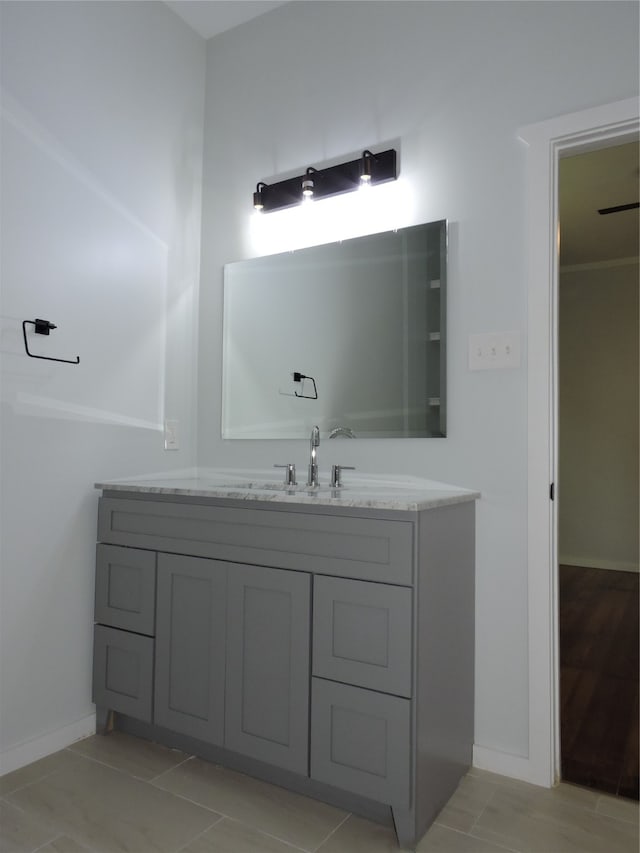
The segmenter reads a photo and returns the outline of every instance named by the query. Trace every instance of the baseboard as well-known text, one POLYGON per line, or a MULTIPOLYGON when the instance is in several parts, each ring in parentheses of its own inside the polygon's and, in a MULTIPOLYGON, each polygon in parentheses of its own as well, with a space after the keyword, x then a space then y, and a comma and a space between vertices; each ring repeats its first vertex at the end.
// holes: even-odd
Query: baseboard
POLYGON ((473 767, 479 769, 538 785, 544 785, 536 775, 536 771, 529 759, 524 757, 480 746, 474 744, 473 753, 473 767))
MULTIPOLYGON (((65 748, 75 742, 95 733, 96 715, 93 713, 72 724, 14 747, 0 754, 0 777, 65 748)), ((541 784, 534 776, 534 770, 529 760, 524 757, 480 746, 473 745, 473 767, 534 784, 541 784)))
POLYGON ((559 564, 572 566, 601 569, 626 572, 640 572, 640 564, 632 562, 605 560, 597 559, 585 556, 577 557, 573 556, 559 555, 558 559, 559 564))
POLYGON ((95 733, 96 716, 94 712, 78 721, 62 728, 26 742, 10 749, 0 754, 0 777, 67 747, 73 743, 95 733))

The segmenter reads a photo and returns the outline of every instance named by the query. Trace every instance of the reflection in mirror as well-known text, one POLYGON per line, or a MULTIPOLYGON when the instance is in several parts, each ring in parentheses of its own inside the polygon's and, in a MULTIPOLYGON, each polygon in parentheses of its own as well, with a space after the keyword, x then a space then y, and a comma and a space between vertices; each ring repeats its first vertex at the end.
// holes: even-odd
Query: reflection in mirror
POLYGON ((223 438, 308 438, 311 427, 316 423, 325 435, 368 437, 443 437, 446 433, 446 220, 229 264, 224 269, 224 306, 222 432, 223 438))

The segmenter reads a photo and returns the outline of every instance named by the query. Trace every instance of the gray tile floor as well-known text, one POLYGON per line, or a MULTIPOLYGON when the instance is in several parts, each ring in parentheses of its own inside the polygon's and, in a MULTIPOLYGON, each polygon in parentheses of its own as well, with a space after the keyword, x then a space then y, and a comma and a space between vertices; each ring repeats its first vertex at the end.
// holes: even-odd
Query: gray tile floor
MULTIPOLYGON (((197 759, 183 753, 114 732, 107 737, 91 737, 42 760, 0 778, 0 853, 117 853, 301 853, 382 853, 397 850, 393 831, 343 811, 197 759)), ((472 769, 417 848, 418 853, 498 853, 511 850, 520 853, 638 853, 638 804, 564 784, 551 791, 472 769)))

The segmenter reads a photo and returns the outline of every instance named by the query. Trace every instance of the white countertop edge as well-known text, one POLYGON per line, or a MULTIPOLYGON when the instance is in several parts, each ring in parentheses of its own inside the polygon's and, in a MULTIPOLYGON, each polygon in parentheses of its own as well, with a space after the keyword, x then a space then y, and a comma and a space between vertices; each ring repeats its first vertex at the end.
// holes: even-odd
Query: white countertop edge
POLYGON ((479 492, 435 481, 409 476, 362 474, 349 477, 341 489, 330 489, 328 483, 321 482, 319 490, 306 489, 302 484, 293 493, 277 489, 281 482, 272 469, 261 470, 229 469, 190 469, 177 472, 149 475, 95 483, 95 489, 116 491, 129 491, 152 494, 218 498, 251 502, 274 502, 292 504, 370 508, 415 511, 471 501, 480 498, 479 492), (262 483, 268 484, 270 488, 259 488, 262 483))

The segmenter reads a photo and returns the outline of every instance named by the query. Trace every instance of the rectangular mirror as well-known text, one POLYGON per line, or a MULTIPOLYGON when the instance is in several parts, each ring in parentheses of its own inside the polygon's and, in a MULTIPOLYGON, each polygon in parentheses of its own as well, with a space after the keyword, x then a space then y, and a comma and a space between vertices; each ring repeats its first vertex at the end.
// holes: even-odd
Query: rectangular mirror
POLYGON ((361 438, 438 437, 446 436, 446 275, 447 223, 439 221, 229 264, 224 271, 222 436, 229 439, 308 438, 311 427, 317 423, 322 433, 361 438))

